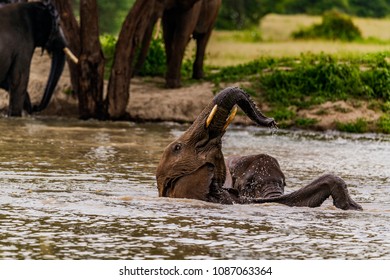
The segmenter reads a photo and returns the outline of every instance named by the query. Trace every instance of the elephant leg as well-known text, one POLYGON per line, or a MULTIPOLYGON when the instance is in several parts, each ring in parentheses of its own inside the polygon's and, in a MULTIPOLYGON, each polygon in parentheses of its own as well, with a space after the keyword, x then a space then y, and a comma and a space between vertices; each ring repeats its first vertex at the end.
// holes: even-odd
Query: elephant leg
POLYGON ((26 90, 24 102, 24 107, 23 105, 24 110, 28 112, 28 114, 32 114, 32 106, 31 101, 29 95, 29 94, 26 90))
POLYGON ((167 62, 166 85, 169 88, 177 88, 181 86, 181 67, 186 47, 190 39, 191 34, 194 32, 201 6, 201 2, 199 1, 193 5, 190 9, 182 11, 178 8, 169 10, 164 12, 162 23, 163 23, 164 37, 165 45, 167 52, 167 62))
POLYGON ((172 55, 173 43, 173 38, 175 29, 175 25, 171 18, 168 16, 164 16, 162 17, 163 35, 164 43, 166 56, 166 60, 167 64, 169 64, 171 60, 172 55))
POLYGON ((196 55, 195 60, 193 66, 193 73, 192 75, 193 79, 202 79, 204 76, 203 68, 205 53, 206 47, 210 37, 211 33, 211 28, 207 33, 199 34, 194 34, 194 37, 196 41, 197 46, 196 49, 196 55))
MULTIPOLYGON (((28 80, 29 76, 29 71, 27 70, 27 73, 22 73, 14 69, 12 74, 10 78, 9 87, 9 103, 8 116, 21 116, 24 106, 30 99, 26 100, 28 80)), ((30 105, 31 108, 31 102, 30 105)), ((29 70, 29 65, 28 68, 29 70)))
POLYGON ((182 46, 178 46, 183 43, 181 42, 176 43, 175 35, 177 32, 177 27, 175 23, 169 15, 164 14, 162 19, 163 29, 163 34, 166 56, 167 69, 166 72, 166 87, 171 88, 176 88, 180 87, 180 76, 181 60, 184 54, 184 49, 182 55, 180 50, 182 46))
POLYGON ((342 179, 333 175, 329 174, 320 177, 308 185, 298 190, 288 194, 273 198, 255 199, 251 202, 259 203, 274 202, 284 204, 290 206, 317 207, 321 205, 327 198, 332 197, 334 205, 338 208, 345 210, 362 210, 362 207, 351 198, 348 192, 346 184, 342 179))
POLYGON ((177 38, 181 36, 179 34, 175 34, 172 44, 171 54, 169 60, 167 55, 167 63, 168 61, 166 76, 166 86, 169 88, 179 88, 181 85, 181 71, 182 61, 184 56, 185 50, 188 40, 187 38, 177 38))

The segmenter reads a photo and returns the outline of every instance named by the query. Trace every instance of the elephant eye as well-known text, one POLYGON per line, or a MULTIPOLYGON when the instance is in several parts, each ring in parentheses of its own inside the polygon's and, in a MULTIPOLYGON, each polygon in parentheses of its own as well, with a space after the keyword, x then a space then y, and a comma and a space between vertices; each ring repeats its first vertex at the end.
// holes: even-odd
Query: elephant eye
POLYGON ((179 152, 181 150, 182 146, 182 144, 180 143, 176 144, 173 146, 173 152, 179 152))

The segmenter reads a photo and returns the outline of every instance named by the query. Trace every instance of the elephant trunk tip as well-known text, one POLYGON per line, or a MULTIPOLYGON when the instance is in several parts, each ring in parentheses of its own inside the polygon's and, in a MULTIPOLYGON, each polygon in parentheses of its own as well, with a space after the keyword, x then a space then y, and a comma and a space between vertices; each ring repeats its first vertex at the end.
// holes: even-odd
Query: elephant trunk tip
POLYGON ((272 118, 266 117, 260 110, 252 99, 249 94, 242 89, 238 87, 227 87, 215 96, 213 100, 213 103, 223 108, 228 112, 231 112, 232 108, 237 105, 243 110, 248 117, 259 125, 271 128, 277 128, 277 122, 272 118))

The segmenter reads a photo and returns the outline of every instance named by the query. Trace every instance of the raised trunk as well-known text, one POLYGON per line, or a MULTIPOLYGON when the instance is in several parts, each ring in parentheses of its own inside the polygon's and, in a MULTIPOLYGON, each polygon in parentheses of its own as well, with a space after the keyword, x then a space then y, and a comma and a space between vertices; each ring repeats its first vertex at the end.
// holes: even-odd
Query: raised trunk
POLYGON ((203 131, 209 135, 209 139, 219 136, 224 133, 227 126, 229 116, 232 111, 234 106, 237 105, 242 109, 249 118, 259 125, 269 127, 277 126, 274 119, 264 116, 247 93, 238 87, 230 87, 223 90, 215 96, 213 100, 208 105, 200 114, 193 124, 192 127, 188 130, 191 135, 198 135, 202 138, 200 131, 203 131))
MULTIPOLYGON (((220 92, 213 100, 214 104, 221 108, 225 108, 228 113, 229 114, 233 107, 236 103, 245 113, 249 118, 259 125, 269 127, 276 126, 274 119, 266 117, 259 109, 247 93, 241 89, 237 87, 229 87, 220 92)), ((225 114, 225 118, 229 117, 225 114)))
POLYGON ((92 0, 81 0, 80 3, 80 31, 81 50, 79 62, 79 90, 78 94, 79 104, 79 112, 80 118, 85 119, 92 118, 103 119, 106 117, 104 108, 103 97, 104 75, 104 57, 101 48, 99 38, 97 1, 92 0))
POLYGON ((52 56, 51 67, 49 76, 45 90, 41 101, 40 104, 33 107, 32 112, 38 112, 43 110, 46 108, 50 101, 55 88, 61 75, 62 74, 65 62, 65 55, 62 49, 58 49, 53 52, 52 56))
POLYGON ((122 119, 127 117, 126 108, 130 97, 129 93, 131 76, 133 67, 133 62, 136 49, 140 44, 151 19, 153 12, 155 0, 144 1, 142 0, 137 0, 127 16, 121 30, 116 47, 112 69, 108 84, 106 105, 107 115, 112 119, 122 119))

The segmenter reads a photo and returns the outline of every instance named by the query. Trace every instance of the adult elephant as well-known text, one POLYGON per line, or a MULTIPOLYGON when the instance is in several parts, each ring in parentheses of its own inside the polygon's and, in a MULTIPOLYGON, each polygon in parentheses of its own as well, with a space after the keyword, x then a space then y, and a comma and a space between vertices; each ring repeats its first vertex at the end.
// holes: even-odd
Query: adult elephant
POLYGON ((204 77, 203 69, 203 65, 206 47, 210 37, 221 4, 221 0, 156 0, 153 15, 144 37, 142 46, 135 69, 139 70, 145 60, 150 43, 153 29, 158 19, 162 17, 163 35, 167 60, 166 86, 170 88, 176 88, 181 86, 181 67, 186 48, 192 36, 196 41, 196 54, 193 66, 193 72, 192 77, 195 79, 200 79, 204 77))
POLYGON ((219 93, 201 113, 188 130, 165 149, 157 169, 156 176, 159 196, 166 197, 198 199, 205 201, 229 204, 236 203, 260 203, 273 202, 280 203, 290 206, 302 206, 315 207, 319 206, 329 197, 333 197, 333 203, 336 207, 346 210, 362 210, 361 206, 354 201, 349 195, 345 182, 337 176, 328 174, 317 179, 307 186, 288 194, 284 194, 285 182, 285 177, 276 159, 266 154, 233 157, 224 159, 221 140, 236 112, 236 103, 253 121, 262 126, 271 127, 276 125, 274 120, 263 115, 245 92, 238 88, 227 88, 219 93))
POLYGON ((29 113, 41 111, 46 108, 64 68, 65 58, 66 43, 59 26, 57 13, 53 5, 49 3, 33 2, 25 3, 10 4, 0 8, 0 87, 9 92, 9 107, 8 114, 11 116, 21 116, 23 108, 29 113), (35 106, 31 105, 29 96, 27 92, 32 56, 36 47, 42 47, 42 51, 47 50, 52 56, 51 68, 47 84, 40 104, 35 106))

